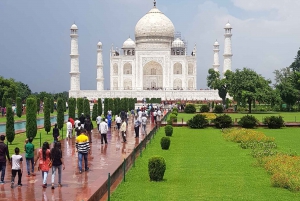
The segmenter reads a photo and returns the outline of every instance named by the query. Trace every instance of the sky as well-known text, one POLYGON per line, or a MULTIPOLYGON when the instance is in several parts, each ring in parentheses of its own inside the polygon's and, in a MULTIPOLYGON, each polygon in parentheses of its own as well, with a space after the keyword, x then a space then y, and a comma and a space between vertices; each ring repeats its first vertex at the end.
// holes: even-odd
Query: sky
MULTIPOLYGON (((96 64, 97 44, 100 40, 103 44, 104 80, 104 88, 109 90, 109 53, 112 43, 116 47, 122 47, 123 42, 129 37, 134 38, 134 31, 136 23, 153 7, 153 0, 56 0, 52 1, 46 0, 0 0, 0 76, 11 78, 29 85, 33 93, 44 91, 52 93, 57 93, 70 90, 70 27, 75 22, 79 29, 79 54, 81 90, 96 90, 96 64)), ((213 45, 216 39, 220 45, 220 58, 221 70, 223 66, 224 38, 224 26, 229 21, 233 28, 232 45, 232 70, 239 69, 246 67, 252 69, 268 79, 274 80, 274 70, 289 66, 293 61, 300 46, 300 28, 299 24, 300 14, 299 10, 300 0, 179 0, 157 0, 157 8, 163 12, 173 23, 176 31, 180 31, 182 36, 188 43, 188 54, 190 54, 194 45, 197 44, 197 89, 207 88, 206 84, 207 70, 213 66, 213 45)))

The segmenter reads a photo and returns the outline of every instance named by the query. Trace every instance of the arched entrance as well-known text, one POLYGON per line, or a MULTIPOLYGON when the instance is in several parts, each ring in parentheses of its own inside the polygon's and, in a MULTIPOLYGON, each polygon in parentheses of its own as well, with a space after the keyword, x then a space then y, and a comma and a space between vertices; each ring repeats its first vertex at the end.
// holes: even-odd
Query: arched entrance
POLYGON ((160 63, 153 61, 149 61, 151 62, 146 63, 144 67, 143 68, 143 89, 146 90, 153 90, 162 89, 163 87, 163 70, 161 64, 158 64, 160 63))

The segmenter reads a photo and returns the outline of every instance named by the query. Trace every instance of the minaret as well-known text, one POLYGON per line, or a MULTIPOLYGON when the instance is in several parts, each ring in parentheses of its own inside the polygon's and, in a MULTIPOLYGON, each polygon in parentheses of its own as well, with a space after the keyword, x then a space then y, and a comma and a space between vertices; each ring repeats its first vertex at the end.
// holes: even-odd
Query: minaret
POLYGON ((231 70, 232 64, 232 58, 233 54, 232 53, 231 38, 232 34, 231 32, 232 28, 229 22, 225 25, 225 32, 224 37, 225 35, 224 52, 224 59, 223 74, 228 70, 232 71, 231 70))
POLYGON ((97 47, 97 80, 96 78, 97 82, 97 91, 101 91, 104 90, 104 82, 103 71, 103 67, 102 50, 102 43, 100 42, 98 42, 97 47))
POLYGON ((70 82, 70 90, 73 91, 79 91, 80 89, 80 80, 79 63, 78 44, 78 35, 77 33, 78 29, 74 22, 74 24, 71 27, 71 35, 70 33, 71 41, 71 52, 70 56, 71 60, 71 64, 70 77, 71 75, 70 82))
POLYGON ((219 59, 219 53, 220 49, 219 48, 219 44, 217 40, 216 41, 213 46, 214 46, 214 50, 213 48, 214 54, 214 58, 213 69, 218 72, 219 72, 219 66, 220 68, 219 59))

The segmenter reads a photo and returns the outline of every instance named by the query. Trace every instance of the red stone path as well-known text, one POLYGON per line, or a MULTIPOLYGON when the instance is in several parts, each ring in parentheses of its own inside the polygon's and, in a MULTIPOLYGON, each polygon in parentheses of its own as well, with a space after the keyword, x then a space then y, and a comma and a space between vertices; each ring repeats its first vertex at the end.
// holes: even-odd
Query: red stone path
MULTIPOLYGON (((48 188, 44 189, 42 187, 42 179, 41 172, 35 170, 36 176, 34 177, 26 177, 26 162, 23 162, 23 169, 24 171, 22 181, 23 186, 11 189, 10 184, 11 174, 10 165, 7 165, 5 180, 5 184, 0 185, 0 201, 8 200, 13 201, 39 201, 46 200, 79 201, 88 200, 100 187, 107 179, 109 173, 113 173, 122 163, 124 159, 128 156, 144 137, 140 132, 140 138, 134 138, 135 136, 132 123, 129 122, 127 139, 127 143, 123 143, 117 132, 113 129, 108 134, 108 144, 101 145, 100 135, 95 129, 93 133, 93 140, 91 144, 91 155, 89 155, 88 164, 90 171, 79 174, 77 166, 77 154, 75 151, 75 139, 69 141, 67 140, 62 140, 63 157, 65 161, 66 168, 62 174, 62 187, 57 187, 58 177, 57 172, 55 179, 55 190, 51 189, 51 171, 50 169, 47 181, 48 188)), ((147 125, 148 133, 154 126, 154 124, 147 125)), ((14 182, 17 183, 17 177, 14 182)))

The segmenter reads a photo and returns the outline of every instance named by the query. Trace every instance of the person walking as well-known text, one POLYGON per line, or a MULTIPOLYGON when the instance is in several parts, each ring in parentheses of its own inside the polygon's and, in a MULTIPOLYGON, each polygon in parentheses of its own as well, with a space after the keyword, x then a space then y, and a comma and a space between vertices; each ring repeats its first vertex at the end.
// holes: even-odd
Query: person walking
POLYGON ((68 139, 72 139, 72 135, 73 127, 71 121, 70 123, 70 118, 66 124, 67 128, 67 136, 66 136, 68 139))
POLYGON ((58 171, 58 187, 61 187, 62 168, 65 169, 64 161, 62 157, 61 144, 60 142, 56 142, 51 150, 51 158, 53 163, 52 164, 52 187, 50 188, 54 189, 54 182, 56 171, 57 169, 58 171))
POLYGON ((0 137, 0 163, 1 179, 0 184, 4 184, 4 180, 6 167, 6 156, 8 160, 11 165, 10 155, 9 157, 9 151, 7 145, 3 142, 5 141, 5 137, 6 136, 2 135, 0 137))
POLYGON ((135 137, 136 138, 140 137, 139 136, 139 134, 140 124, 141 124, 138 117, 136 117, 134 123, 135 137))
POLYGON ((34 145, 32 144, 33 138, 34 137, 29 137, 28 142, 25 146, 25 155, 27 171, 27 177, 34 176, 35 176, 34 171, 34 145), (30 169, 30 163, 31 165, 31 172, 30 169))
POLYGON ((79 118, 81 125, 84 125, 85 121, 85 117, 83 112, 79 118))
POLYGON ((92 136, 91 134, 93 129, 93 125, 91 120, 89 116, 87 116, 87 117, 84 124, 84 129, 86 130, 88 138, 89 138, 89 142, 92 143, 92 136))
POLYGON ((96 119, 97 127, 98 131, 99 129, 99 128, 102 118, 99 114, 96 119))
POLYGON ((47 178, 50 167, 49 165, 51 160, 51 156, 49 144, 48 142, 44 142, 42 148, 41 150, 40 148, 38 155, 34 164, 36 164, 37 160, 39 160, 39 165, 38 169, 42 171, 42 175, 43 183, 42 187, 45 188, 47 188, 47 178))
POLYGON ((123 119, 122 122, 120 130, 122 135, 123 140, 124 144, 127 140, 126 139, 126 133, 127 125, 125 119, 123 119))
POLYGON ((15 149, 15 154, 13 154, 11 158, 12 168, 11 186, 11 188, 14 188, 14 183, 16 175, 17 173, 18 175, 18 186, 21 187, 22 185, 22 181, 21 183, 22 178, 23 166, 22 162, 23 160, 22 156, 18 153, 20 153, 20 150, 17 146, 15 149))
POLYGON ((107 138, 108 126, 107 122, 103 120, 100 124, 100 129, 99 131, 101 135, 101 144, 103 144, 103 138, 105 142, 106 145, 107 143, 107 138))
POLYGON ((60 135, 59 133, 59 129, 57 127, 57 123, 55 123, 53 130, 53 135, 54 143, 56 143, 57 142, 60 135))
POLYGON ((79 127, 75 128, 76 133, 76 137, 80 135, 83 131, 84 129, 80 122, 79 121, 78 126, 79 127))
POLYGON ((117 126, 117 130, 119 131, 120 129, 120 125, 121 127, 122 120, 120 116, 116 115, 115 121, 117 126))
POLYGON ((81 174, 83 170, 82 167, 82 158, 84 158, 85 164, 85 171, 87 171, 89 170, 88 163, 88 153, 92 154, 91 153, 90 150, 89 139, 84 130, 76 139, 76 147, 78 154, 78 163, 79 173, 81 174))
POLYGON ((146 133, 146 129, 147 119, 146 115, 143 115, 141 119, 142 128, 144 132, 145 135, 146 133))

